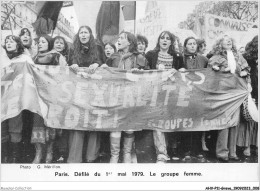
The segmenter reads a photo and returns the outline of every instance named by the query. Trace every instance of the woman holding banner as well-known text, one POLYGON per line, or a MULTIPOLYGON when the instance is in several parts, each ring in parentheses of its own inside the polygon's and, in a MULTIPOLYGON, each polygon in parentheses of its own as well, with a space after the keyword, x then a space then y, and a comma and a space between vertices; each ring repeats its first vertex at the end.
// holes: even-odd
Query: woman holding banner
MULTIPOLYGON (((184 67, 183 63, 183 59, 181 54, 175 51, 174 45, 175 39, 174 35, 170 32, 168 31, 164 31, 159 35, 158 39, 157 44, 154 50, 148 51, 145 56, 148 62, 149 67, 152 69, 160 69, 158 70, 167 69, 173 69, 171 68, 179 69, 184 67)), ((157 158, 157 163, 165 163, 170 159, 167 152, 167 142, 166 138, 165 133, 158 130, 157 130, 153 132, 154 142, 156 150, 157 158)), ((172 138, 174 143, 173 148, 174 148, 172 152, 173 156, 173 160, 179 160, 176 149, 177 149, 177 140, 176 133, 172 133, 174 134, 170 137, 172 138)))
MULTIPOLYGON (((195 132, 185 132, 181 133, 182 150, 184 151, 184 158, 183 160, 187 162, 191 160, 191 156, 197 157, 199 162, 205 162, 205 159, 203 154, 201 138, 202 138, 202 132, 198 131, 193 131, 195 132)), ((208 63, 208 59, 206 57, 202 55, 197 53, 197 40, 193 37, 189 37, 185 39, 184 44, 184 63, 185 69, 199 69, 206 68, 208 63)))
MULTIPOLYGON (((118 52, 115 53, 109 58, 111 65, 109 66, 118 68, 120 69, 129 70, 147 69, 146 60, 142 55, 137 52, 137 41, 135 37, 132 33, 127 32, 123 32, 119 35, 118 44, 118 52)), ((110 163, 118 163, 120 150, 120 144, 122 132, 118 131, 119 132, 111 132, 110 135, 110 146, 111 154, 110 163)), ((123 163, 130 163, 132 162, 131 153, 134 140, 134 132, 130 130, 128 131, 124 131, 123 148, 123 163)), ((102 67, 106 67, 108 65, 102 65, 102 67)))
MULTIPOLYGON (((98 66, 102 64, 101 59, 99 55, 104 55, 99 53, 99 50, 93 36, 91 28, 88 26, 81 26, 78 31, 74 38, 73 45, 74 49, 73 60, 71 67, 72 69, 77 71, 81 67, 89 67, 89 72, 93 73, 98 66)), ((69 134, 69 155, 67 161, 69 163, 82 163, 82 158, 83 146, 85 135, 85 131, 75 130, 71 130, 69 134)), ((86 155, 86 160, 84 156, 84 162, 94 162, 97 158, 99 154, 100 144, 100 132, 90 131, 88 134, 88 139, 86 155)))
MULTIPOLYGON (((33 163, 40 163, 42 159, 43 155, 44 144, 46 144, 46 152, 45 163, 51 163, 53 158, 53 145, 56 133, 55 129, 48 127, 46 127, 44 123, 44 119, 38 114, 34 114, 33 119, 33 128, 32 133, 31 142, 35 144, 36 150, 35 158, 34 159, 33 163)), ((58 65, 65 66, 68 64, 67 63, 64 57, 59 53, 55 50, 53 48, 53 40, 50 36, 46 35, 42 35, 39 37, 38 44, 38 52, 35 58, 34 59, 35 64, 38 65, 58 65)))
MULTIPOLYGON (((21 113, 14 117, 13 117, 2 123, 2 131, 5 135, 6 131, 5 131, 7 128, 10 135, 10 145, 11 155, 9 159, 7 161, 7 157, 3 157, 5 158, 5 162, 14 163, 18 163, 22 162, 21 158, 21 148, 22 134, 23 126, 22 113, 21 113)), ((24 53, 24 47, 20 38, 16 36, 12 35, 10 35, 5 38, 5 43, 4 48, 8 57, 11 60, 3 63, 3 68, 7 67, 12 63, 29 62, 27 63, 33 64, 32 60, 28 55, 24 53)), ((7 146, 2 146, 3 152, 7 154, 7 150, 6 152, 7 146)))
MULTIPOLYGON (((251 150, 250 146, 254 146, 255 148, 255 153, 257 156, 258 147, 257 149, 258 143, 258 123, 253 121, 246 121, 242 116, 241 119, 238 135, 238 140, 237 145, 241 147, 245 147, 243 153, 246 158, 251 156, 251 150)), ((256 105, 258 105, 258 36, 255 36, 246 46, 244 55, 243 56, 246 60, 251 68, 250 76, 251 80, 252 90, 251 94, 253 99, 255 100, 256 105)))
MULTIPOLYGON (((238 54, 235 44, 233 39, 227 35, 217 40, 213 48, 213 52, 212 50, 213 55, 209 61, 209 67, 216 71, 229 72, 233 74, 244 78, 249 77, 250 68, 245 60, 242 55, 238 54)), ((241 160, 237 157, 236 151, 237 136, 238 130, 238 126, 234 126, 229 128, 218 131, 218 134, 216 146, 216 156, 220 162, 228 162, 229 160, 233 161, 237 161, 241 160)), ((240 118, 240 107, 235 114, 234 112, 233 118, 231 119, 230 123, 232 123, 232 120, 236 120, 240 118)))
MULTIPOLYGON (((54 145, 54 149, 55 147, 57 151, 57 158, 56 162, 60 163, 64 163, 66 161, 67 157, 68 149, 68 145, 69 131, 66 129, 61 129, 63 130, 59 130, 57 134, 59 135, 55 141, 54 145)), ((69 66, 72 62, 72 57, 71 53, 72 51, 69 47, 69 46, 64 37, 60 36, 56 36, 53 40, 53 49, 60 53, 60 54, 64 56, 64 57, 69 66)))

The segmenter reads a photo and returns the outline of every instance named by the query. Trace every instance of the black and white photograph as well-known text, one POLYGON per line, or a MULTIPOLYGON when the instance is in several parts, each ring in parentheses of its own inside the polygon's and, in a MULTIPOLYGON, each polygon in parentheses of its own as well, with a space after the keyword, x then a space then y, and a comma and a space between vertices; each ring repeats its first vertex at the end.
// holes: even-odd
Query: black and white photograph
POLYGON ((259 190, 258 129, 258 38, 259 32, 258 1, 210 1, 206 0, 140 1, 5 1, 1 1, 1 167, 1 190, 171 190, 259 190))

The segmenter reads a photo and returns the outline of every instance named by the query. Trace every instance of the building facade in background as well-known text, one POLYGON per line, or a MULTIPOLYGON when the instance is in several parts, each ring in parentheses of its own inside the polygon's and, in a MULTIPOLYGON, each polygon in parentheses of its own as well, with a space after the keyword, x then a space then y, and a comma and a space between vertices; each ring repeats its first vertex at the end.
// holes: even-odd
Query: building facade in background
MULTIPOLYGON (((37 17, 38 7, 38 2, 32 1, 26 1, 6 2, 2 1, 1 4, 1 27, 2 31, 7 30, 11 32, 13 31, 13 34, 18 35, 16 32, 25 27, 30 29, 33 33, 33 29, 32 24, 36 21, 37 17)), ((70 23, 64 16, 60 13, 56 27, 52 34, 49 34, 53 36, 53 37, 59 35, 64 37, 67 41, 72 42, 72 40, 74 36, 75 35, 73 26, 70 23)))

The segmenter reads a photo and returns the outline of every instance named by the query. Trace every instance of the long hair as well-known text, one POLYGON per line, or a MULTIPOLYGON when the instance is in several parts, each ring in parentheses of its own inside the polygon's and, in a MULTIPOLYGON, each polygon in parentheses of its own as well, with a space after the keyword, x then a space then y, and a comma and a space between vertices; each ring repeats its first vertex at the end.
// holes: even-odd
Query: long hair
POLYGON ((6 50, 7 54, 10 54, 15 53, 15 56, 18 56, 24 53, 24 47, 20 38, 21 37, 19 37, 12 35, 8 35, 5 39, 5 45, 2 47, 6 50), (6 43, 8 39, 10 39, 14 40, 17 44, 16 51, 13 51, 11 52, 6 49, 6 43))
POLYGON ((68 47, 69 49, 68 44, 66 41, 64 37, 60 36, 56 36, 53 40, 53 47, 54 49, 54 44, 56 40, 62 40, 64 43, 64 48, 60 53, 64 56, 66 57, 68 54, 68 47))
POLYGON ((173 54, 175 51, 174 43, 175 41, 175 36, 169 31, 165 31, 161 32, 158 38, 156 46, 154 50, 159 51, 160 51, 160 38, 165 35, 167 34, 170 38, 171 42, 171 44, 168 51, 168 54, 173 55, 173 54))
POLYGON ((226 50, 223 47, 223 42, 225 37, 229 37, 231 39, 232 43, 232 48, 231 50, 235 53, 237 53, 237 49, 235 44, 235 40, 229 36, 228 35, 224 35, 224 36, 217 40, 215 44, 214 43, 212 53, 215 55, 221 55, 225 54, 226 50))
POLYGON ((83 25, 85 26, 81 26, 78 31, 74 38, 73 45, 74 49, 74 53, 73 55, 74 59, 75 59, 79 62, 80 59, 84 53, 83 48, 85 48, 81 45, 84 45, 80 42, 79 33, 80 32, 82 28, 86 28, 88 30, 90 34, 90 38, 86 45, 88 49, 87 54, 89 56, 90 56, 92 61, 94 61, 95 58, 97 58, 97 49, 95 41, 91 28, 88 26, 83 25))
POLYGON ((39 40, 41 37, 47 40, 48 44, 48 51, 51 51, 53 48, 53 38, 48 35, 44 34, 42 36, 41 34, 38 38, 38 43, 39 41, 39 40))
POLYGON ((30 37, 29 41, 29 45, 24 45, 24 47, 29 49, 30 47, 31 49, 32 42, 32 38, 30 30, 27 28, 22 28, 19 35, 20 39, 22 35, 23 36, 27 31, 30 37))
POLYGON ((252 39, 253 40, 248 43, 247 44, 245 48, 245 57, 253 59, 256 61, 258 58, 258 35, 257 35, 252 39))
POLYGON ((134 34, 133 34, 129 32, 124 31, 120 33, 120 35, 123 34, 125 34, 128 41, 130 43, 129 48, 129 52, 133 53, 137 53, 137 40, 134 34))

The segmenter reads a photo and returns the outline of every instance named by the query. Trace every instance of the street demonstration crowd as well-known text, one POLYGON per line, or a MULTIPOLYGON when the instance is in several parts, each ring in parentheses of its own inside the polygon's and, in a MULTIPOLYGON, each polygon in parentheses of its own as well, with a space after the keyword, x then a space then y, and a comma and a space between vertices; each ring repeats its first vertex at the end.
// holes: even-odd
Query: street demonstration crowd
MULTIPOLYGON (((79 71, 81 67, 89 67, 89 72, 93 74, 98 67, 113 67, 128 70, 161 70, 174 68, 180 72, 191 69, 211 68, 217 72, 227 72, 246 79, 254 102, 258 104, 258 36, 256 36, 245 46, 245 50, 241 53, 236 47, 235 42, 230 36, 225 35, 218 39, 210 52, 205 57, 206 44, 204 40, 191 37, 186 38, 183 45, 179 42, 179 38, 168 31, 160 32, 155 49, 145 52, 149 42, 145 36, 132 34, 124 31, 119 34, 117 45, 110 43, 103 44, 95 39, 89 26, 81 26, 75 36, 71 46, 62 36, 51 37, 47 35, 38 36, 36 41, 37 52, 33 51, 32 46, 33 39, 30 31, 26 28, 21 29, 19 36, 10 35, 5 38, 2 55, 6 53, 6 62, 1 63, 4 68, 13 63, 26 61, 32 64, 41 65, 57 65, 68 66, 75 71, 79 71)), ((141 132, 130 131, 106 132, 55 129, 45 126, 43 118, 37 114, 24 110, 16 117, 3 121, 1 125, 2 163, 51 163, 55 162, 68 163, 94 163, 107 148, 110 155, 110 163, 132 163, 131 153, 135 150, 135 135, 141 132), (29 151, 35 154, 33 161, 23 161, 29 151), (54 160, 54 150, 58 156, 54 160), (42 136, 33 136, 40 132, 42 136)), ((211 131, 203 132, 199 131, 187 132, 177 132, 165 133, 158 130, 152 131, 153 141, 158 163, 166 163, 170 160, 189 162, 194 157, 201 162, 205 162, 205 152, 212 152, 218 162, 239 161, 236 148, 242 148, 244 157, 249 157, 252 153, 257 154, 258 137, 257 139, 258 123, 244 117, 242 113, 240 107, 236 113, 239 117, 239 125, 218 131, 214 139, 211 131), (212 144, 207 144, 210 140, 212 144)))

